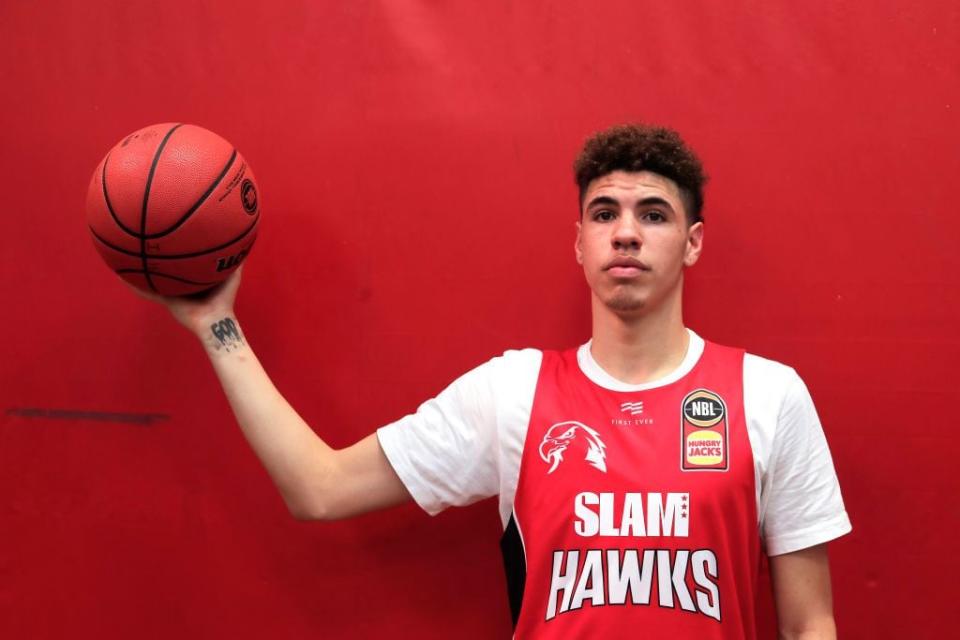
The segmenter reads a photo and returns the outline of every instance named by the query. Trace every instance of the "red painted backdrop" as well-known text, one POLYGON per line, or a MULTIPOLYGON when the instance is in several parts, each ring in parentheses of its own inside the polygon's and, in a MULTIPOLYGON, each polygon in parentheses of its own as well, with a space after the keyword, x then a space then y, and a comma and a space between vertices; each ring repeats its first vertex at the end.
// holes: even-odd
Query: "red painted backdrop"
POLYGON ((793 364, 809 384, 825 423, 855 531, 831 547, 838 625, 847 638, 940 638, 955 598, 958 474, 952 469, 958 308, 956 181, 960 171, 958 7, 948 0, 872 2, 412 2, 75 2, 0 3, 0 159, 5 211, 0 253, 0 636, 12 638, 328 637, 507 638, 509 622, 498 548, 499 525, 493 501, 430 518, 410 506, 333 525, 294 522, 239 432, 201 350, 162 310, 131 295, 101 263, 88 238, 82 209, 88 178, 101 156, 123 135, 153 122, 184 121, 208 127, 235 143, 258 173, 263 215, 260 237, 247 265, 237 310, 252 344, 282 392, 324 438, 341 447, 411 410, 465 370, 511 347, 568 347, 589 336, 588 296, 571 251, 576 210, 570 163, 586 134, 615 122, 640 119, 674 125, 700 151, 710 174, 705 257, 688 276, 686 320, 704 336, 793 364))

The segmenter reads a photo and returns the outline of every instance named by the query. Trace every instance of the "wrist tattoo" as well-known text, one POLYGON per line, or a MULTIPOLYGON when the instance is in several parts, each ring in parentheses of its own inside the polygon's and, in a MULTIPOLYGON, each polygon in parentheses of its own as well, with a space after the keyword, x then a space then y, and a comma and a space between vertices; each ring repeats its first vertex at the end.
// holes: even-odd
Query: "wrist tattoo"
POLYGON ((238 327, 233 319, 228 316, 210 325, 211 331, 215 339, 213 345, 216 350, 224 350, 228 352, 235 349, 239 348, 245 344, 238 327))

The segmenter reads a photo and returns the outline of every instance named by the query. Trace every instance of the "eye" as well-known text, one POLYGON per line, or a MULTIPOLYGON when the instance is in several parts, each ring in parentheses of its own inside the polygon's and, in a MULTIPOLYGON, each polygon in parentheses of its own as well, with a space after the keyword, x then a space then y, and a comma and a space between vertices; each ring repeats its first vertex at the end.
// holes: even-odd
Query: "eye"
POLYGON ((594 212, 592 216, 594 220, 604 222, 613 220, 616 216, 615 212, 611 210, 606 209, 602 209, 594 212))
POLYGON ((662 211, 654 209, 649 211, 644 214, 644 218, 651 221, 656 222, 663 222, 667 220, 666 215, 662 211))

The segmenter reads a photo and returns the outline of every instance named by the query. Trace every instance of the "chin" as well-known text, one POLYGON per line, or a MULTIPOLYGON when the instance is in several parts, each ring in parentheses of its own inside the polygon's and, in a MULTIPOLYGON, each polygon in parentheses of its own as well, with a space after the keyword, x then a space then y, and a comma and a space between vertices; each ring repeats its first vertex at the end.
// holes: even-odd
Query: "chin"
POLYGON ((646 306, 646 300, 635 296, 614 296, 604 301, 605 306, 616 313, 632 313, 642 311, 646 306))

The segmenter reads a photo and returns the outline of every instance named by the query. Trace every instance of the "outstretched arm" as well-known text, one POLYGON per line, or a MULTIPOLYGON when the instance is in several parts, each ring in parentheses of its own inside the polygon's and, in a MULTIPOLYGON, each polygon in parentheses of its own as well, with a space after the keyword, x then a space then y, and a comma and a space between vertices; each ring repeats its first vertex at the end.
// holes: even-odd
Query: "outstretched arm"
POLYGON ((248 343, 233 309, 240 278, 239 269, 225 283, 202 298, 169 298, 138 292, 142 296, 165 305, 179 322, 200 339, 219 379, 242 432, 280 491, 291 513, 299 519, 333 520, 395 505, 409 500, 410 496, 381 449, 375 433, 349 447, 337 451, 326 444, 297 413, 274 386, 248 343))
POLYGON ((826 544, 820 544, 806 549, 769 557, 774 598, 777 611, 778 637, 783 640, 836 640, 836 632, 833 615, 829 567, 826 544))

